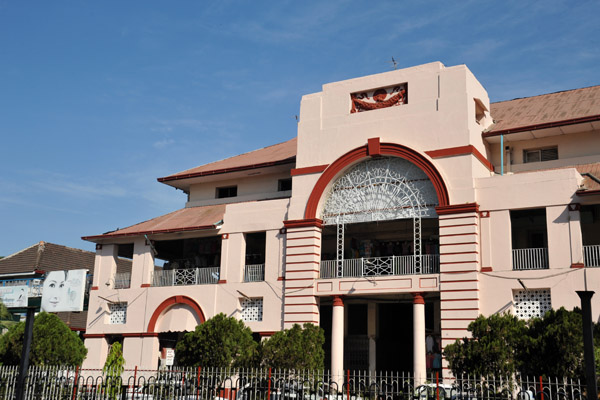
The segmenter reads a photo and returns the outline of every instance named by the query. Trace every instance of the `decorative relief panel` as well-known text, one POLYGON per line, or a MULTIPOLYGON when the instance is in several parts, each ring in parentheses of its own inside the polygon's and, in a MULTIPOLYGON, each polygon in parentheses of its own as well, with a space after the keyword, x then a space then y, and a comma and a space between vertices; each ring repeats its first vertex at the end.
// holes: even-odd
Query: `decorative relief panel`
POLYGON ((526 319, 542 317, 546 312, 552 308, 551 303, 551 295, 549 289, 532 289, 528 290, 518 290, 513 292, 515 315, 520 319, 526 319))
POLYGON ((257 321, 262 321, 263 315, 263 298, 246 298, 240 300, 242 310, 241 317, 242 321, 246 322, 257 321))
POLYGON ((365 91, 353 93, 351 95, 352 104, 351 113, 354 113, 367 111, 395 106, 399 106, 403 104, 407 104, 407 83, 401 84, 369 91, 365 91))

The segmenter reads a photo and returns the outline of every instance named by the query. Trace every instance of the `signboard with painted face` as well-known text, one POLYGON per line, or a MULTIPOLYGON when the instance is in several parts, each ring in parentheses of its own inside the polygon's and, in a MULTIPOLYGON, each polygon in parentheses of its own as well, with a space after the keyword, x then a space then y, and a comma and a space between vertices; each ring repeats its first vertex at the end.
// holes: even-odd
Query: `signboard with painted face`
POLYGON ((58 271, 52 271, 47 273, 43 286, 41 305, 41 310, 48 312, 58 312, 79 311, 83 310, 84 295, 86 282, 86 276, 87 270, 82 269, 80 270, 58 271))
POLYGON ((27 307, 28 303, 28 296, 29 290, 28 286, 22 285, 18 286, 8 286, 0 287, 0 298, 3 304, 8 308, 23 307, 27 307))

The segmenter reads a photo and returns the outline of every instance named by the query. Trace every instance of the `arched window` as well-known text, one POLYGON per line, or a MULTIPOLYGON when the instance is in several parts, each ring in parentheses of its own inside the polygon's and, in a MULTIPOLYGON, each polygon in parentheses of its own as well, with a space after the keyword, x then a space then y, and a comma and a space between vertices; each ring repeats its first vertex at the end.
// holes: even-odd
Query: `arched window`
POLYGON ((326 196, 321 216, 324 225, 337 225, 337 277, 343 276, 344 240, 344 228, 346 224, 407 219, 413 219, 414 256, 413 261, 414 273, 421 273, 421 218, 436 217, 435 207, 438 203, 438 197, 433 184, 422 170, 410 161, 396 157, 379 157, 365 160, 353 166, 335 180, 326 196))

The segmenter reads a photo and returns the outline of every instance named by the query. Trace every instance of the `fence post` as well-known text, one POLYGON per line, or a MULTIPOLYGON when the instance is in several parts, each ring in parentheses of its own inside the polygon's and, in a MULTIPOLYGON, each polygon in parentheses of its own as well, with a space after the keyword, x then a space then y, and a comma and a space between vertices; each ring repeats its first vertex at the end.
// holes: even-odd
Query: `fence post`
POLYGON ((201 370, 201 366, 198 366, 197 371, 197 382, 196 399, 200 398, 199 397, 200 381, 201 370))
POLYGON ((72 400, 75 400, 76 396, 77 388, 77 384, 79 373, 79 366, 77 366, 76 369, 73 388, 72 400))
POLYGON ((351 371, 347 370, 347 400, 350 400, 350 389, 349 391, 350 385, 349 387, 350 383, 349 380, 350 376, 350 372, 351 371))
POLYGON ((543 380, 542 376, 539 376, 539 388, 541 396, 540 399, 543 400, 544 400, 543 384, 543 380))
POLYGON ((436 371, 436 396, 437 400, 439 400, 439 373, 440 372, 436 371))
POLYGON ((270 400, 271 396, 271 381, 272 371, 270 366, 268 372, 269 373, 268 378, 268 394, 267 399, 270 400))

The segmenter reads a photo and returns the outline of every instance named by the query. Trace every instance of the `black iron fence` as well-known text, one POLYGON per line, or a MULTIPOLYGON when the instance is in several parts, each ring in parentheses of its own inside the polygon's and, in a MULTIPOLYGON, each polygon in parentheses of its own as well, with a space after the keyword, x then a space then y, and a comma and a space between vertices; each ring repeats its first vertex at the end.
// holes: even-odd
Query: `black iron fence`
MULTIPOLYGON (((333 376, 327 372, 301 371, 277 371, 266 369, 235 370, 231 369, 195 368, 155 370, 126 370, 119 374, 110 374, 95 370, 53 366, 49 367, 31 367, 25 382, 25 399, 32 400, 54 399, 69 400, 232 400, 585 400, 585 386, 574 380, 538 378, 515 376, 510 378, 486 377, 475 378, 471 377, 442 378, 438 376, 431 376, 419 383, 410 374, 392 373, 346 372, 344 376, 333 376)), ((14 399, 17 385, 17 367, 0 367, 0 399, 14 399)))

